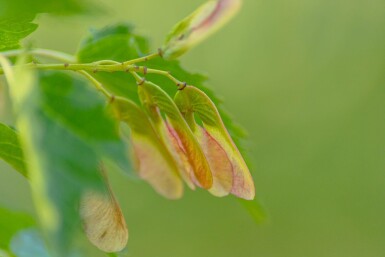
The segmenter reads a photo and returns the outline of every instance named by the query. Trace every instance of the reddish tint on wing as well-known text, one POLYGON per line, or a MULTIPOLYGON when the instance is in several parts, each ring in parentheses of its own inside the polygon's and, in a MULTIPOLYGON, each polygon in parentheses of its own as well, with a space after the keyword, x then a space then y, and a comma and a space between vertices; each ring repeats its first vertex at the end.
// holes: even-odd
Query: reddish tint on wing
POLYGON ((138 171, 140 177, 145 180, 153 187, 155 191, 167 198, 172 199, 178 199, 182 197, 183 193, 183 185, 176 171, 176 167, 172 167, 169 162, 167 162, 162 154, 161 149, 157 149, 153 144, 144 138, 134 136, 133 134, 132 141, 134 150, 134 154, 137 160, 138 164, 138 171))
POLYGON ((199 183, 195 177, 193 169, 191 165, 188 160, 186 150, 185 150, 179 137, 173 128, 166 122, 168 134, 169 137, 175 153, 176 153, 176 158, 179 162, 181 176, 188 186, 193 190, 195 190, 196 186, 200 186, 199 183))
POLYGON ((208 160, 213 176, 213 185, 209 192, 216 196, 222 197, 228 195, 232 191, 233 183, 233 168, 231 163, 225 151, 219 143, 203 128, 199 127, 202 136, 200 141, 204 152, 208 160))
POLYGON ((178 136, 179 140, 185 151, 187 159, 191 166, 193 170, 196 179, 198 183, 195 183, 203 188, 208 189, 212 188, 213 178, 211 172, 210 167, 207 162, 207 160, 201 160, 206 157, 200 154, 195 148, 196 146, 192 144, 187 135, 185 135, 185 131, 179 129, 174 127, 175 132, 178 136))

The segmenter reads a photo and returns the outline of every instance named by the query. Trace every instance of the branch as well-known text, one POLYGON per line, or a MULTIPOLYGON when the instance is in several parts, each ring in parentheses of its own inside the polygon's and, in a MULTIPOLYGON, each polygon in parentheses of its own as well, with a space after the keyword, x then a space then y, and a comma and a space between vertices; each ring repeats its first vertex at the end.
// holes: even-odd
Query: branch
MULTIPOLYGON (((136 63, 144 62, 158 57, 162 57, 162 53, 160 50, 156 53, 135 59, 126 61, 121 63, 110 60, 102 60, 91 63, 85 63, 83 64, 75 63, 76 59, 74 56, 58 51, 46 49, 32 49, 30 50, 18 49, 4 52, 0 52, 1 55, 8 57, 16 56, 24 53, 46 57, 57 60, 64 61, 64 64, 43 64, 33 63, 22 65, 29 68, 33 68, 41 70, 70 70, 79 72, 91 80, 95 85, 95 80, 88 72, 114 72, 120 71, 129 72, 137 72, 144 75, 149 74, 157 74, 166 77, 176 84, 179 90, 187 86, 187 82, 183 82, 172 76, 170 72, 166 71, 148 68, 145 66, 135 66, 136 63)), ((101 91, 106 95, 106 89, 102 90, 103 86, 98 82, 97 89, 101 91)), ((0 67, 0 75, 4 74, 4 70, 0 67)))

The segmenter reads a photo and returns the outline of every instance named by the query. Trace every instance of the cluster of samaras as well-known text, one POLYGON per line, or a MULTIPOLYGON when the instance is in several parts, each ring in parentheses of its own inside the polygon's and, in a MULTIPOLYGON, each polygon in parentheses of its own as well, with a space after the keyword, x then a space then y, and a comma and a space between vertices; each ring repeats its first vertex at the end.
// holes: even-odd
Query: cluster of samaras
POLYGON ((118 118, 127 123, 131 129, 131 141, 133 148, 133 155, 139 176, 150 184, 160 194, 169 199, 179 199, 183 193, 183 181, 193 190, 197 187, 206 189, 214 195, 219 197, 233 194, 241 198, 250 200, 254 198, 254 187, 252 178, 245 162, 226 129, 215 106, 205 93, 194 87, 189 86, 178 92, 173 101, 159 86, 146 82, 139 86, 139 94, 144 111, 132 102, 118 97, 112 104, 118 118), (199 119, 199 125, 196 121, 195 116, 199 119))
MULTIPOLYGON (((131 131, 132 158, 135 162, 138 175, 145 180, 161 195, 170 199, 177 199, 183 196, 183 181, 192 189, 198 187, 206 189, 212 194, 220 197, 232 194, 238 197, 249 200, 254 199, 255 191, 252 177, 244 160, 226 129, 216 107, 207 95, 195 87, 189 86, 178 92, 173 100, 158 86, 150 82, 144 82, 138 89, 142 107, 129 100, 118 97, 110 104, 116 117, 128 125, 131 131)), ((108 194, 104 198, 95 194, 90 194, 85 197, 82 205, 81 212, 85 225, 86 231, 91 241, 101 249, 108 252, 122 249, 125 245, 128 237, 126 226, 119 207, 109 190, 105 190, 108 194)))
MULTIPOLYGON (((152 186, 156 192, 169 199, 178 199, 182 197, 185 184, 194 191, 198 187, 207 190, 215 196, 221 197, 231 194, 250 201, 256 196, 252 177, 244 160, 225 127, 216 106, 206 94, 193 86, 185 86, 179 90, 173 99, 158 86, 143 79, 137 88, 141 106, 127 99, 118 97, 111 101, 110 106, 115 117, 129 126, 131 131, 130 138, 131 154, 138 175, 152 186)), ((122 250, 127 242, 128 234, 125 222, 120 209, 111 192, 106 184, 106 195, 91 193, 84 196, 81 207, 81 215, 84 222, 86 233, 92 243, 106 252, 114 252, 122 250)), ((171 59, 180 55, 218 28, 237 12, 240 5, 240 0, 220 0, 208 2, 176 27, 167 40, 162 52, 164 58, 171 59)))

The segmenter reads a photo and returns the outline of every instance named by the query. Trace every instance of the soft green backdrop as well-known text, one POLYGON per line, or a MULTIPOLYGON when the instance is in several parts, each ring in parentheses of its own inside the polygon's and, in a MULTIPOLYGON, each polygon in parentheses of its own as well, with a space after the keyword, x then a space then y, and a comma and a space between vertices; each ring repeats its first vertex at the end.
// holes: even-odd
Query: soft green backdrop
MULTIPOLYGON (((246 0, 243 10, 233 23, 183 58, 183 62, 191 71, 204 71, 210 76, 213 89, 224 98, 226 107, 249 132, 248 148, 258 194, 269 214, 269 221, 263 225, 255 225, 246 212, 232 199, 217 199, 203 192, 188 192, 183 200, 175 202, 165 200, 153 192, 147 184, 128 181, 122 174, 112 174, 112 183, 123 208, 130 229, 129 256, 148 257, 375 257, 385 256, 385 19, 385 1, 379 0, 246 0)), ((160 45, 164 36, 172 25, 204 1, 148 0, 104 0, 100 4, 108 7, 108 13, 102 16, 71 19, 39 17, 40 29, 28 40, 39 46, 61 50, 74 53, 80 39, 91 26, 97 27, 118 21, 131 21, 137 25, 138 31, 152 37, 154 46, 160 45)), ((33 211, 27 183, 22 177, 1 164, 0 181, 0 204, 18 210, 33 211)), ((5 120, 4 99, 2 95, 0 113, 5 120)))

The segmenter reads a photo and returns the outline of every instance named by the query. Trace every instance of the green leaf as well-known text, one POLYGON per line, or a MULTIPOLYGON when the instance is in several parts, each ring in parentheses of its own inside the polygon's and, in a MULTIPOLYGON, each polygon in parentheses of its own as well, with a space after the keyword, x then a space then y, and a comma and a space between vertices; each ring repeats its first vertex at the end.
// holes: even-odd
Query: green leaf
MULTIPOLYGON (((0 19, 0 51, 3 51, 20 47, 19 43, 22 39, 26 37, 30 34, 37 29, 38 25, 33 23, 34 15, 28 15, 24 17, 16 17, 0 19)), ((0 1, 0 7, 1 6, 1 0, 0 1)))
POLYGON ((34 226, 35 222, 31 216, 23 213, 18 212, 14 212, 0 207, 0 249, 7 251, 9 251, 9 245, 13 236, 20 230, 34 226))
MULTIPOLYGON (((136 58, 149 52, 148 44, 146 39, 133 33, 133 27, 127 24, 118 24, 114 26, 109 26, 99 30, 92 30, 89 36, 82 43, 77 55, 79 62, 90 62, 102 60, 112 60, 120 62, 136 58)), ((109 91, 118 96, 121 96, 132 100, 137 103, 140 103, 137 94, 137 87, 136 82, 130 74, 120 72, 118 73, 98 73, 94 75, 109 91)))
POLYGON ((148 51, 148 43, 146 39, 133 33, 133 25, 121 23, 112 26, 108 26, 99 30, 92 29, 89 36, 83 41, 78 52, 78 59, 82 62, 89 62, 106 59, 118 61, 124 61, 132 58, 136 58, 137 56, 146 54, 148 51))
POLYGON ((164 58, 169 59, 174 59, 180 56, 204 40, 223 26, 239 11, 242 1, 240 0, 213 0, 205 3, 189 16, 177 24, 167 37, 162 50, 164 58))
POLYGON ((47 112, 66 128, 72 131, 79 137, 88 143, 99 154, 106 157, 111 160, 121 168, 126 170, 129 166, 125 152, 125 146, 120 139, 118 123, 110 117, 106 110, 106 106, 104 98, 96 93, 87 82, 87 81, 81 78, 74 78, 65 73, 55 72, 47 72, 40 75, 40 81, 44 107, 47 112))
POLYGON ((33 195, 38 215, 50 247, 53 251, 54 256, 66 256, 77 231, 81 226, 77 209, 81 196, 87 191, 101 191, 104 186, 103 179, 98 171, 99 161, 106 159, 120 164, 128 163, 125 153, 126 149, 118 134, 118 125, 105 113, 105 104, 103 98, 94 91, 85 80, 59 72, 45 72, 37 74, 27 70, 16 70, 15 79, 10 86, 12 96, 17 117, 17 126, 20 132, 20 139, 29 166, 28 168, 33 195))
POLYGON ((0 158, 7 162, 10 165, 17 171, 20 172, 23 176, 27 177, 27 173, 26 166, 24 159, 24 155, 19 142, 18 136, 15 130, 5 125, 0 123, 0 158))
POLYGON ((72 0, 54 0, 56 1, 48 0, 36 0, 32 1, 28 0, 0 0, 0 19, 7 17, 11 17, 15 16, 22 17, 25 15, 34 15, 40 13, 49 13, 57 15, 67 15, 76 13, 80 13, 88 11, 89 9, 93 9, 92 5, 86 1, 72 0))

